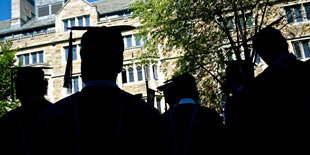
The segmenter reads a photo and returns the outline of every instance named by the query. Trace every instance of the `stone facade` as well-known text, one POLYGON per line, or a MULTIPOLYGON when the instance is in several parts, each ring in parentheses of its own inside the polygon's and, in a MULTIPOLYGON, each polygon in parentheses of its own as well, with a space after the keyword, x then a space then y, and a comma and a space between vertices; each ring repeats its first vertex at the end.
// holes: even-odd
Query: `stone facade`
MULTIPOLYGON (((73 33, 73 43, 76 53, 76 58, 73 62, 73 86, 72 91, 62 87, 63 83, 63 78, 66 66, 66 50, 68 46, 69 32, 64 27, 73 25, 94 26, 131 25, 137 27, 140 25, 138 19, 133 19, 128 11, 119 5, 113 6, 114 4, 123 3, 128 4, 134 0, 106 0, 90 3, 86 0, 37 0, 38 7, 61 3, 62 8, 54 14, 50 12, 47 16, 32 19, 19 29, 15 30, 12 29, 0 30, 0 38, 13 40, 13 48, 19 48, 19 52, 15 55, 18 60, 24 66, 46 66, 53 67, 53 70, 45 70, 46 78, 49 83, 47 97, 51 102, 55 102, 77 91, 82 89, 83 84, 81 78, 80 66, 81 62, 79 54, 81 37, 84 32, 78 31, 73 33)), ((123 32, 125 46, 124 59, 124 68, 117 78, 117 83, 120 88, 133 94, 142 94, 146 99, 146 86, 145 81, 147 76, 149 79, 148 84, 150 88, 156 90, 157 86, 162 85, 164 81, 168 79, 175 69, 173 65, 167 66, 163 65, 161 60, 174 61, 174 57, 166 58, 159 58, 157 62, 153 64, 142 65, 137 61, 133 61, 138 51, 142 49, 143 45, 143 41, 135 37, 137 30, 123 32), (162 71, 163 67, 167 70, 166 75, 162 71)), ((300 6, 303 21, 295 19, 282 30, 286 37, 287 36, 291 52, 299 55, 302 60, 307 60, 310 55, 307 50, 310 49, 309 44, 310 37, 309 33, 310 15, 310 9, 306 0, 299 0, 295 1, 291 1, 274 5, 272 10, 274 14, 268 18, 268 21, 273 21, 283 15, 286 15, 290 12, 294 15, 295 6, 300 6)), ((155 106, 164 112, 164 101, 161 93, 156 92, 155 106)), ((14 13, 18 13, 19 9, 16 9, 18 2, 26 2, 26 0, 12 0, 12 17, 14 13)), ((257 73, 261 72, 266 67, 263 63, 258 64, 257 73)), ((285 23, 289 20, 287 16, 285 23)), ((11 24, 15 22, 12 18, 11 24)))

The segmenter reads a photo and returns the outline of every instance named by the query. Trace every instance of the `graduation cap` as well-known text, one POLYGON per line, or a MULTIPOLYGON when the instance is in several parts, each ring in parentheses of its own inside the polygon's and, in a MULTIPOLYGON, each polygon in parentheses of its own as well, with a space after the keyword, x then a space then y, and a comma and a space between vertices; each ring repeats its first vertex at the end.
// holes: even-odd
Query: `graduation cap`
POLYGON ((66 69, 64 79, 64 83, 63 87, 70 88, 72 84, 72 40, 73 42, 72 35, 72 30, 86 30, 88 31, 84 33, 82 37, 82 49, 87 47, 87 53, 85 53, 81 52, 81 54, 82 60, 86 55, 88 56, 92 56, 93 58, 100 57, 99 55, 98 57, 98 47, 107 48, 113 46, 117 48, 121 48, 123 53, 124 47, 123 39, 121 33, 121 32, 131 30, 135 28, 135 27, 127 25, 122 25, 118 26, 114 26, 108 27, 104 26, 100 27, 76 27, 66 28, 70 30, 69 47, 68 55, 66 69))
POLYGON ((168 80, 164 82, 165 84, 156 88, 161 91, 168 91, 170 90, 179 87, 177 88, 184 87, 190 85, 195 85, 196 87, 196 83, 194 77, 188 73, 184 73, 184 74, 178 76, 174 78, 168 80))
POLYGON ((39 81, 44 81, 44 74, 45 76, 43 69, 52 69, 52 67, 13 67, 8 69, 11 69, 11 96, 14 101, 14 92, 13 83, 14 81, 17 82, 22 83, 25 85, 29 85, 29 89, 33 87, 34 84, 38 84, 39 81), (13 72, 15 69, 16 71, 16 77, 14 80, 13 72))

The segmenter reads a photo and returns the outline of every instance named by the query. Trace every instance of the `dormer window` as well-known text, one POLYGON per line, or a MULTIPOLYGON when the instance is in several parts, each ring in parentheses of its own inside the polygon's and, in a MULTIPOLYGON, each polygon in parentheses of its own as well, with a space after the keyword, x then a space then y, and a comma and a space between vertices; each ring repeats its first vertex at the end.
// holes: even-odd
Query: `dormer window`
POLYGON ((85 27, 90 26, 90 17, 88 16, 80 16, 82 17, 78 17, 64 20, 63 19, 64 31, 68 31, 67 28, 70 27, 79 26, 83 26, 85 27))

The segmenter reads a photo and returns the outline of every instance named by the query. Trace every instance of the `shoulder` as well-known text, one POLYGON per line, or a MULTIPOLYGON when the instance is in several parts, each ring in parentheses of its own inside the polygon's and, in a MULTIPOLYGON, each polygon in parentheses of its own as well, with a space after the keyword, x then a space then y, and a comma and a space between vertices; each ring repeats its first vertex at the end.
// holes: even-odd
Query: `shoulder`
POLYGON ((19 107, 15 109, 11 111, 10 111, 1 117, 0 120, 1 122, 5 121, 9 121, 15 119, 17 116, 20 110, 20 107, 19 107))
POLYGON ((133 111, 131 112, 136 112, 137 114, 152 115, 160 116, 160 115, 157 109, 156 109, 152 106, 148 104, 144 101, 142 99, 138 98, 131 94, 124 91, 123 90, 123 95, 125 104, 125 108, 128 110, 133 111))
POLYGON ((69 114, 67 113, 73 110, 72 106, 73 107, 78 94, 78 92, 67 97, 60 100, 54 104, 48 107, 45 112, 45 116, 48 117, 57 117, 57 116, 69 114))

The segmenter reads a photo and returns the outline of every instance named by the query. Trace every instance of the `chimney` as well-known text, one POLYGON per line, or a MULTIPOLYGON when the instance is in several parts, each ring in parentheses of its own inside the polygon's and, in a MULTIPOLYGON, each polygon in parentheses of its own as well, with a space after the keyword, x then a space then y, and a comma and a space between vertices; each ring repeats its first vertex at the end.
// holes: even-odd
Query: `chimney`
POLYGON ((17 29, 19 28, 33 17, 34 17, 34 1, 32 0, 11 0, 11 29, 17 29))

